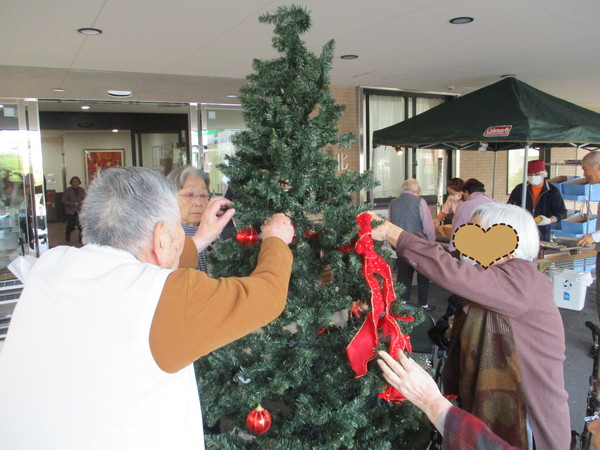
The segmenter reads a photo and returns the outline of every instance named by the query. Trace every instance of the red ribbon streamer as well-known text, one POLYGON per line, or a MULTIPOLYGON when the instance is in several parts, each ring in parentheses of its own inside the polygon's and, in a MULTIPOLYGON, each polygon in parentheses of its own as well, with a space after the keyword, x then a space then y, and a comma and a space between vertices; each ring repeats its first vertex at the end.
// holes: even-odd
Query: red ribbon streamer
MULTIPOLYGON (((412 350, 409 336, 403 334, 397 320, 408 322, 415 319, 411 316, 400 316, 390 313, 391 306, 396 297, 393 287, 391 269, 384 259, 375 252, 372 236, 371 217, 370 213, 361 213, 356 219, 359 227, 358 238, 355 248, 356 254, 363 254, 363 262, 362 273, 371 291, 371 309, 360 329, 347 347, 346 352, 352 368, 356 374, 357 378, 367 373, 367 363, 376 356, 376 349, 379 344, 379 328, 383 338, 390 336, 388 352, 393 358, 398 359, 398 352, 406 349, 410 354, 412 350), (374 275, 380 275, 383 279, 383 293, 379 281, 374 275)), ((405 397, 388 384, 386 391, 378 396, 389 401, 403 401, 405 397)))

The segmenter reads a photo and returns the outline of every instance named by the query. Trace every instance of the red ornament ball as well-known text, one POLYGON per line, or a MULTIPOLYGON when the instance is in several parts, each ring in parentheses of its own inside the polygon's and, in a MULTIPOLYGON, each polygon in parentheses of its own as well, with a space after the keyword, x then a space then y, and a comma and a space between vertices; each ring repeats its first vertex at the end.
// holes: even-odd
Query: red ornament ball
POLYGON ((256 245, 258 241, 259 236, 255 229, 250 227, 240 231, 236 234, 236 241, 241 245, 256 245))
POLYGON ((308 240, 316 240, 319 238, 320 234, 320 233, 310 230, 306 229, 304 233, 304 238, 308 240))
POLYGON ((248 428, 252 433, 257 434, 262 434, 268 431, 271 425, 271 417, 270 413, 259 405, 256 409, 251 410, 246 419, 246 423, 248 428))

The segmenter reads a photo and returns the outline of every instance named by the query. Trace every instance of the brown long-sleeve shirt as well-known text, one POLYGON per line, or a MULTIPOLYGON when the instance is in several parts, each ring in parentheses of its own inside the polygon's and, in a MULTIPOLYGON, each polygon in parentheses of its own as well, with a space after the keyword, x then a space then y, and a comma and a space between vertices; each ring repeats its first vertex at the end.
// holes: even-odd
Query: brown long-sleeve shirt
POLYGON ((267 324, 281 314, 285 305, 293 257, 287 245, 278 237, 270 237, 263 240, 256 268, 249 277, 212 279, 203 272, 194 269, 197 263, 197 250, 192 240, 187 237, 178 270, 173 271, 167 278, 153 320, 150 332, 150 347, 155 360, 162 370, 173 373, 189 365, 199 358, 267 324))
POLYGON ((538 270, 535 263, 519 259, 514 259, 498 266, 493 266, 485 270, 481 267, 461 262, 453 257, 438 244, 430 242, 411 233, 402 232, 396 246, 398 255, 406 258, 414 264, 417 271, 423 274, 433 282, 462 297, 485 308, 506 316, 511 322, 528 414, 537 448, 562 450, 570 447, 570 422, 566 391, 564 387, 563 362, 565 358, 565 339, 562 319, 553 299, 552 282, 538 270))

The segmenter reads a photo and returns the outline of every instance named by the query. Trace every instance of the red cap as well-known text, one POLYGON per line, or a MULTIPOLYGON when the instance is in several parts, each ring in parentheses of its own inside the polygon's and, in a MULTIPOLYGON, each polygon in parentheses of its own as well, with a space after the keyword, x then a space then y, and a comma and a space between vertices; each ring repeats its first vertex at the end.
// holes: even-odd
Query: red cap
POLYGON ((545 162, 542 160, 535 160, 533 161, 529 161, 528 164, 527 173, 530 174, 541 172, 545 171, 545 162))

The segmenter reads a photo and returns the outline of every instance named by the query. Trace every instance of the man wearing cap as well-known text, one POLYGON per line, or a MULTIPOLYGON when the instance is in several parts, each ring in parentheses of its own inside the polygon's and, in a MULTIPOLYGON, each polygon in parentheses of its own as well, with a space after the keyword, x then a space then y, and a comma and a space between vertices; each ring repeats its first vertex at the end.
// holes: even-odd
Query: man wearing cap
MULTIPOLYGON (((550 224, 560 222, 566 215, 566 208, 561 194, 559 190, 544 178, 548 175, 545 169, 545 164, 543 160, 528 161, 527 172, 528 176, 526 202, 525 208, 534 216, 540 233, 540 240, 545 241, 550 241, 550 235, 551 229, 550 224)), ((521 206, 523 184, 518 184, 511 193, 507 203, 521 206)))

